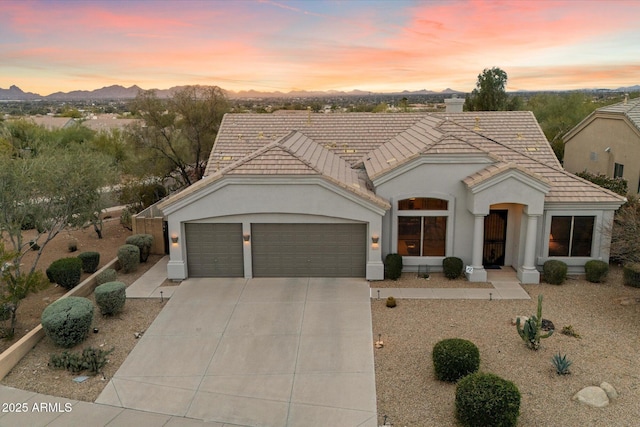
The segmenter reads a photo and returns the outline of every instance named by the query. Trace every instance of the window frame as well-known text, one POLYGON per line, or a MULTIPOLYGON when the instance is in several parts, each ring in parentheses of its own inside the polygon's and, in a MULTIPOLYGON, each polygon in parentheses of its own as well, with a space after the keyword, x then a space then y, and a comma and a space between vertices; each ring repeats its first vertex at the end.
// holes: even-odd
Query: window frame
POLYGON ((432 260, 435 262, 439 262, 447 256, 452 256, 453 248, 455 200, 453 196, 442 193, 431 192, 427 193, 411 193, 399 195, 392 200, 393 211, 392 220, 392 236, 391 249, 393 253, 399 253, 398 249, 399 233, 399 217, 420 217, 421 230, 420 233, 420 253, 423 254, 424 236, 424 217, 445 217, 446 224, 445 235, 445 251, 444 255, 433 256, 413 255, 402 255, 404 259, 410 262, 412 260, 432 260), (401 201, 413 198, 426 198, 439 199, 447 202, 447 209, 439 210, 400 210, 399 207, 401 201))
POLYGON ((598 237, 597 226, 600 222, 599 214, 591 213, 580 213, 572 212, 570 213, 558 212, 549 213, 546 237, 546 257, 556 259, 560 258, 573 259, 590 259, 598 255, 594 255, 595 249, 594 245, 598 237), (567 251, 567 255, 551 255, 551 245, 552 227, 554 218, 570 218, 568 242, 567 251), (576 237, 575 228, 576 217, 581 218, 592 218, 593 222, 591 233, 591 241, 588 255, 572 255, 573 250, 576 243, 575 238, 576 237))

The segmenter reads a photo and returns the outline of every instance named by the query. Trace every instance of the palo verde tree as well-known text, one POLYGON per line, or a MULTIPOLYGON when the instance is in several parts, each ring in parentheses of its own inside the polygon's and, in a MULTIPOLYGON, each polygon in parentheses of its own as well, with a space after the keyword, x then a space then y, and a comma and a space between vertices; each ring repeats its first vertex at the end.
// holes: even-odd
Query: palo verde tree
POLYGON ((42 144, 27 153, 17 150, 8 155, 0 155, 0 241, 6 242, 8 248, 2 248, 2 256, 6 259, 2 266, 0 297, 0 302, 13 305, 11 333, 15 325, 15 310, 20 300, 41 284, 36 268, 41 255, 48 243, 62 231, 69 227, 80 226, 96 221, 103 208, 101 190, 112 183, 115 177, 109 159, 82 145, 73 144, 61 149, 53 141, 50 145, 42 144), (33 261, 28 265, 24 265, 23 260, 28 251, 37 251, 33 261), (24 230, 34 228, 33 237, 25 239, 24 230))
POLYGON ((506 72, 499 68, 495 67, 489 69, 484 69, 482 73, 478 75, 476 87, 465 100, 465 109, 468 111, 502 111, 511 109, 509 103, 509 98, 505 90, 508 77, 506 72))
MULTIPOLYGON (((139 126, 131 131, 131 138, 142 157, 145 157, 154 163, 145 162, 146 165, 153 164, 158 168, 151 173, 163 177, 173 176, 179 180, 181 185, 188 186, 202 178, 205 172, 206 164, 223 116, 231 108, 223 90, 216 86, 187 86, 175 92, 172 98, 165 100, 158 98, 155 91, 143 91, 139 93, 132 106, 132 110, 144 120, 144 126, 139 126)), ((144 172, 138 174, 144 176, 144 172)))

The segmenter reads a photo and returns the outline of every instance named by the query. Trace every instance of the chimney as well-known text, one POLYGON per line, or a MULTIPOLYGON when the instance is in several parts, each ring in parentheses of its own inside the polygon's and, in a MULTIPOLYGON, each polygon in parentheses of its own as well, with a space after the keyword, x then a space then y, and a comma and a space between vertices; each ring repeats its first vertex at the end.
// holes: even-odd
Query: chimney
POLYGON ((463 107, 465 100, 460 98, 457 98, 457 95, 453 94, 451 99, 445 99, 444 101, 446 105, 446 113, 459 113, 463 112, 463 107))

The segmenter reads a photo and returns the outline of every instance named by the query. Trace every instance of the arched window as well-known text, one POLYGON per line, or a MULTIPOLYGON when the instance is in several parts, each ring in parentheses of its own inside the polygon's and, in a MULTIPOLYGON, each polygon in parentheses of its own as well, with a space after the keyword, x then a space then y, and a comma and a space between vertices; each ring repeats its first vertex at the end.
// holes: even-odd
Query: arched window
POLYGON ((404 256, 446 256, 447 230, 447 223, 450 215, 448 201, 443 199, 423 197, 413 197, 398 201, 398 228, 397 253, 404 256))

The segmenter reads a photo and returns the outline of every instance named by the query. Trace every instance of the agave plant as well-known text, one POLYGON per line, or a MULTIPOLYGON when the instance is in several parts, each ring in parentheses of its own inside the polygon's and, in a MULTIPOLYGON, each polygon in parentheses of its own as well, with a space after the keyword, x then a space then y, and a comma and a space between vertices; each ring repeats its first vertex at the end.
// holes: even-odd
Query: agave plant
POLYGON ((562 355, 559 353, 552 357, 552 363, 558 375, 565 375, 570 374, 569 368, 572 364, 572 361, 567 358, 566 354, 562 355))
POLYGON ((542 326, 542 304, 543 296, 539 294, 538 298, 537 315, 532 315, 525 321, 523 326, 521 326, 520 318, 517 319, 516 324, 518 333, 522 339, 530 349, 538 350, 540 346, 540 340, 549 337, 553 334, 554 330, 552 329, 545 334, 541 334, 542 326))

